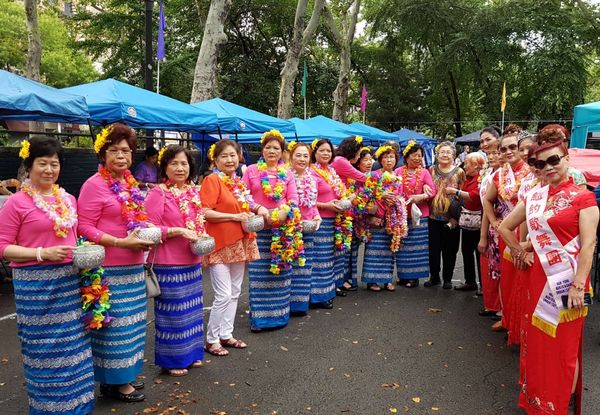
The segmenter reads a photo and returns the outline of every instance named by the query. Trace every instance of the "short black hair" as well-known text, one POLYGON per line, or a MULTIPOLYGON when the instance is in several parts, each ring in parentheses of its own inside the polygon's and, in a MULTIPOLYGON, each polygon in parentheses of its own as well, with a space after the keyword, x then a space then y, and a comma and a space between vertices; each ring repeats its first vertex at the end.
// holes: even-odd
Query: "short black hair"
POLYGON ((315 145, 312 152, 311 157, 311 159, 312 163, 316 163, 316 152, 319 147, 324 144, 325 144, 329 145, 332 153, 332 158, 330 159, 328 164, 330 164, 333 160, 335 153, 335 151, 332 143, 329 139, 325 138, 321 138, 315 145))
POLYGON ((166 173, 166 170, 169 164, 179 153, 183 152, 186 156, 189 166, 189 172, 187 180, 193 180, 197 175, 197 169, 196 164, 193 158, 190 150, 186 148, 179 145, 169 145, 166 149, 160 161, 159 166, 159 175, 161 179, 165 180, 169 179, 166 173))
POLYGON ((51 157, 57 154, 61 167, 63 163, 63 150, 59 141, 55 138, 47 136, 36 136, 29 139, 30 146, 29 151, 29 155, 23 162, 25 168, 28 172, 31 168, 35 159, 41 157, 51 157))
POLYGON ((497 139, 499 139, 501 135, 502 135, 501 130, 498 126, 494 125, 490 125, 490 126, 483 128, 480 133, 480 137, 483 133, 487 133, 493 136, 497 139))
POLYGON ((145 149, 144 156, 146 159, 158 154, 158 150, 153 146, 150 146, 145 149))
POLYGON ((349 160, 354 158, 362 146, 362 143, 360 143, 356 140, 356 136, 352 136, 344 139, 340 144, 337 149, 335 153, 338 157, 339 156, 343 157, 349 160))

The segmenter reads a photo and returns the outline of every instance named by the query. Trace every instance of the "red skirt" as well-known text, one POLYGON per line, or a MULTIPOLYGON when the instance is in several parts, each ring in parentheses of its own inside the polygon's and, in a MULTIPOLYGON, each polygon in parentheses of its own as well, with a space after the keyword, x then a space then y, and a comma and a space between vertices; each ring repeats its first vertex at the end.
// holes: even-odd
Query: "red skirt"
POLYGON ((516 277, 516 269, 511 261, 504 258, 504 253, 506 245, 503 239, 501 237, 499 244, 501 258, 500 263, 501 276, 500 281, 500 295, 502 311, 502 325, 506 330, 510 329, 512 323, 514 304, 511 304, 511 297, 516 277))
POLYGON ((499 311, 501 308, 500 304, 499 289, 500 280, 491 278, 489 271, 489 262, 487 256, 481 254, 480 258, 481 278, 483 297, 483 305, 486 310, 499 311))

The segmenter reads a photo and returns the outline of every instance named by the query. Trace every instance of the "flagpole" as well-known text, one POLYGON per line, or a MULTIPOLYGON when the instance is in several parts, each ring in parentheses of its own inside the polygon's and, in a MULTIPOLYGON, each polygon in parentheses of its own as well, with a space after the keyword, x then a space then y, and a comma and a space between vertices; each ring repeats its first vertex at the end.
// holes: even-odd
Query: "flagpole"
POLYGON ((505 116, 505 112, 503 110, 502 112, 502 116, 501 127, 501 131, 504 131, 505 116))
POLYGON ((363 112, 363 124, 366 124, 366 112, 363 112))
POLYGON ((304 118, 306 121, 307 117, 307 105, 306 96, 305 94, 303 98, 304 104, 304 118))
POLYGON ((160 65, 161 61, 159 60, 158 59, 157 68, 157 91, 156 89, 157 94, 160 94, 160 65))

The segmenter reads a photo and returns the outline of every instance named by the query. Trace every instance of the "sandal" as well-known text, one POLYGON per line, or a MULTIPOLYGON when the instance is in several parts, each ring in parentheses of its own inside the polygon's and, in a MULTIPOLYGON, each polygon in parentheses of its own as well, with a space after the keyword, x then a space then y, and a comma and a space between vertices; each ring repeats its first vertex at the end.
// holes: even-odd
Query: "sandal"
POLYGON ((387 283, 385 284, 384 285, 384 290, 392 292, 396 290, 396 289, 393 283, 387 283))
POLYGON ((382 290, 380 286, 374 283, 371 283, 367 284, 367 289, 374 292, 380 292, 382 290))
POLYGON ((163 374, 167 374, 172 377, 182 377, 188 375, 188 370, 184 368, 182 369, 162 369, 163 374))
POLYGON ((342 286, 340 288, 341 290, 346 291, 355 291, 357 290, 357 286, 354 286, 350 280, 346 280, 342 286))
POLYGON ((215 356, 226 356, 230 353, 219 343, 214 343, 212 344, 208 343, 205 347, 205 351, 215 356))
POLYGON ((418 280, 412 279, 409 280, 408 279, 405 285, 406 288, 413 288, 418 287, 419 283, 418 280))
POLYGON ((199 368, 203 367, 203 362, 200 360, 193 362, 191 366, 191 368, 199 368))
POLYGON ((231 339, 221 339, 220 341, 221 345, 225 347, 229 347, 237 349, 243 349, 247 348, 247 344, 241 340, 233 338, 229 338, 231 339))

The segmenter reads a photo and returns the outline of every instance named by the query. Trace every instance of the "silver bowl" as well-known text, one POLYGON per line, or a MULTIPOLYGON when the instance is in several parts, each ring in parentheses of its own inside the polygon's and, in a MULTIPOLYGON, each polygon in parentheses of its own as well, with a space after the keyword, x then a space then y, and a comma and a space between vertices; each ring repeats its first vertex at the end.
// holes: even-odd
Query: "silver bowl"
POLYGON ((255 215, 250 217, 248 221, 243 221, 241 222, 243 230, 248 233, 255 232, 257 232, 263 230, 265 226, 264 219, 262 215, 255 215))
POLYGON ((162 235, 161 229, 157 227, 152 227, 148 228, 143 228, 138 231, 137 236, 138 238, 143 240, 152 242, 155 244, 160 244, 162 235))
POLYGON ((307 234, 316 232, 318 225, 318 221, 314 220, 303 220, 302 223, 303 229, 303 233, 307 234))
POLYGON ((351 208, 352 206, 352 202, 348 199, 343 199, 338 202, 338 206, 343 210, 347 210, 351 208))
POLYGON ((215 240, 213 237, 206 235, 202 236, 195 242, 190 244, 190 248, 195 255, 200 256, 206 255, 214 251, 215 247, 215 240))
POLYGON ((98 267, 102 265, 104 261, 105 257, 105 248, 100 245, 81 245, 76 248, 73 253, 73 262, 76 267, 80 269, 89 269, 98 267))

